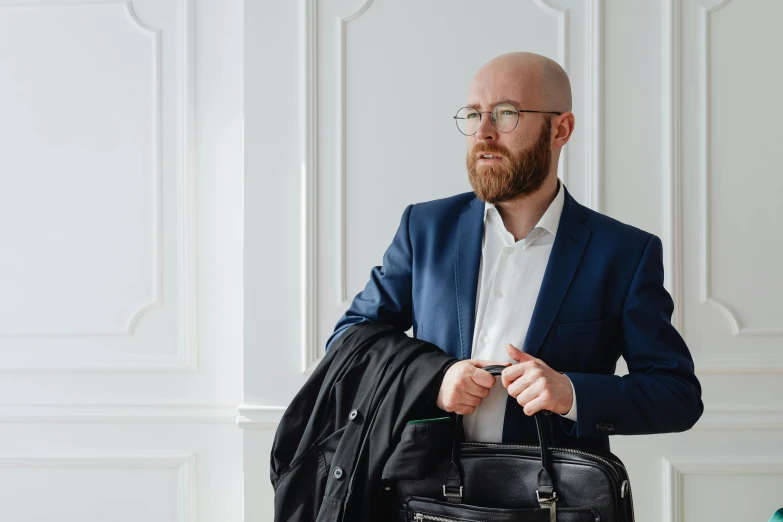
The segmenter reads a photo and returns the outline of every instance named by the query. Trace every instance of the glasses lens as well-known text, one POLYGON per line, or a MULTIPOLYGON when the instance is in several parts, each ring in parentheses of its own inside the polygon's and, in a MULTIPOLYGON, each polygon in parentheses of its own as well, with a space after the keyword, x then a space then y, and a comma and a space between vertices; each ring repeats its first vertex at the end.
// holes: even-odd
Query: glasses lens
POLYGON ((514 105, 506 103, 496 105, 491 114, 492 120, 498 130, 502 132, 510 132, 516 127, 518 119, 518 112, 514 105))
POLYGON ((478 128, 480 120, 480 116, 477 110, 470 108, 461 108, 455 117, 459 131, 466 135, 474 135, 478 128))

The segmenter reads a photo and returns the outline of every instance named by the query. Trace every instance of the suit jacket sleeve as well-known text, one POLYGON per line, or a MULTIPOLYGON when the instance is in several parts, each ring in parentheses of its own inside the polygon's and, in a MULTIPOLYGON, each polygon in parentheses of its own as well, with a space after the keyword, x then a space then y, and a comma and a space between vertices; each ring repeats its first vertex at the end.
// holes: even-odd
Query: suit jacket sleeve
POLYGON ((579 414, 576 422, 563 418, 559 419, 566 433, 580 437, 601 436, 612 434, 645 434, 686 431, 694 425, 703 412, 700 383, 695 375, 692 357, 683 339, 671 323, 671 316, 674 306, 672 298, 663 285, 663 265, 661 240, 652 234, 640 260, 624 301, 620 326, 621 353, 627 363, 629 373, 623 376, 564 372, 571 380, 579 400, 579 414))
POLYGON ((382 266, 376 266, 371 269, 370 278, 363 290, 355 296, 349 308, 338 321, 333 332, 327 341, 327 351, 343 331, 352 325, 363 322, 372 322, 391 325, 405 332, 412 326, 412 251, 409 233, 409 225, 411 212, 414 205, 410 204, 403 212, 398 229, 391 243, 383 255, 382 266))

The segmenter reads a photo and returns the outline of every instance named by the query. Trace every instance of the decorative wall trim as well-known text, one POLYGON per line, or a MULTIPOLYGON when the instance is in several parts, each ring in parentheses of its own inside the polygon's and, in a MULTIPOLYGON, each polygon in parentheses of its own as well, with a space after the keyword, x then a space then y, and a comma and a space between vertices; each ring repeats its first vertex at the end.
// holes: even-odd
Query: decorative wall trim
POLYGON ((346 307, 348 298, 347 289, 347 246, 346 242, 347 228, 346 205, 347 201, 346 188, 347 184, 346 157, 347 148, 346 127, 346 23, 357 19, 368 10, 374 0, 365 0, 363 4, 353 13, 345 17, 337 17, 337 29, 338 40, 337 44, 338 68, 337 105, 338 127, 338 149, 337 153, 338 163, 337 167, 338 179, 338 197, 337 206, 340 211, 338 233, 338 279, 339 283, 338 288, 339 293, 338 300, 339 305, 346 307))
MULTIPOLYGON (((721 311, 729 323, 735 336, 754 337, 783 336, 783 330, 777 329, 749 328, 744 327, 737 311, 726 301, 711 295, 711 281, 710 242, 711 227, 710 218, 710 174, 711 170, 710 113, 710 15, 727 5, 732 0, 722 0, 711 7, 699 6, 699 171, 700 225, 700 303, 708 303, 721 311)), ((697 372, 705 374, 732 373, 783 373, 783 355, 776 357, 764 356, 747 351, 736 355, 711 355, 707 353, 697 361, 697 372)), ((683 223, 679 218, 672 221, 681 241, 683 223)), ((674 262, 681 273, 681 256, 679 248, 674 262)), ((672 0, 678 4, 680 0, 672 0)), ((680 122, 682 116, 678 112, 680 122)))
POLYGON ((279 423, 287 407, 285 406, 275 406, 253 405, 246 404, 240 405, 237 409, 239 413, 236 419, 236 424, 243 429, 275 429, 279 423))
POLYGON ((302 236, 301 253, 301 328, 302 334, 301 355, 301 373, 307 373, 318 364, 320 351, 317 339, 318 309, 317 256, 318 249, 317 226, 318 204, 317 192, 318 110, 317 87, 318 83, 317 66, 317 0, 301 0, 302 22, 301 32, 303 39, 302 45, 303 106, 302 136, 303 142, 303 156, 301 182, 301 202, 302 236))
POLYGON ((105 469, 174 469, 178 471, 177 522, 196 522, 196 457, 194 453, 169 452, 165 453, 140 452, 105 453, 95 452, 87 453, 75 451, 48 456, 35 454, 27 456, 19 455, 17 451, 12 455, 5 456, 0 453, 0 468, 82 468, 105 469))
MULTIPOLYGON (((181 235, 181 247, 178 251, 178 261, 181 277, 178 328, 180 332, 177 353, 173 355, 149 354, 118 354, 90 363, 78 360, 74 363, 66 362, 57 365, 43 366, 20 366, 15 363, 0 365, 0 373, 70 373, 74 372, 103 373, 176 373, 197 371, 197 334, 196 321, 197 299, 196 279, 195 166, 194 139, 195 134, 194 67, 194 21, 193 0, 176 0, 178 41, 177 50, 177 87, 181 134, 177 149, 177 168, 181 190, 178 201, 178 225, 181 235)), ((95 337, 118 336, 132 336, 138 320, 148 311, 163 304, 162 227, 162 97, 162 65, 161 30, 152 28, 138 17, 130 0, 123 3, 133 23, 143 29, 154 33, 156 50, 156 97, 155 154, 156 168, 155 185, 156 269, 156 299, 136 311, 129 320, 127 331, 117 334, 79 333, 64 337, 85 336, 95 337)), ((68 6, 99 5, 110 3, 93 1, 77 4, 2 4, 0 7, 68 6)))
POLYGON ((73 423, 130 424, 179 424, 183 423, 206 424, 233 424, 236 419, 236 406, 230 405, 189 404, 161 403, 135 404, 47 404, 25 405, 0 405, 0 423, 48 423, 69 424, 73 423))
MULTIPOLYGON (((737 406, 722 406, 717 408, 707 408, 701 418, 692 429, 697 430, 783 430, 783 409, 777 408, 761 408, 737 406)), ((235 419, 238 426, 244 429, 275 429, 288 406, 255 405, 243 404, 237 408, 239 414, 235 419)), ((2 409, 0 409, 0 422, 2 422, 2 409)))
POLYGON ((662 42, 663 46, 662 93, 663 120, 662 127, 664 198, 664 255, 665 273, 668 277, 668 289, 674 302, 672 323, 684 337, 683 307, 681 302, 682 290, 682 212, 681 151, 680 147, 681 125, 681 8, 681 0, 665 0, 663 7, 663 31, 662 42))
POLYGON ((587 40, 586 44, 588 48, 587 57, 588 62, 587 97, 586 117, 591 124, 586 135, 587 142, 585 164, 588 165, 587 174, 588 181, 586 198, 588 203, 593 210, 601 213, 603 206, 603 40, 603 0, 591 0, 588 4, 588 21, 587 40))
MULTIPOLYGON (((569 71, 569 54, 570 35, 568 30, 569 26, 569 9, 561 9, 550 3, 549 0, 533 0, 534 4, 547 14, 552 16, 557 20, 558 28, 558 54, 557 61, 563 69, 567 72, 569 71)), ((558 171, 558 177, 567 185, 569 180, 568 157, 568 144, 561 153, 558 171)))
POLYGON ((127 337, 133 335, 138 320, 149 311, 162 305, 162 225, 161 221, 162 147, 162 117, 161 94, 162 90, 161 69, 161 31, 150 26, 141 20, 134 9, 131 1, 121 2, 98 2, 67 4, 54 3, 46 4, 0 4, 0 8, 19 8, 23 9, 33 7, 58 8, 78 8, 88 6, 109 6, 123 8, 131 26, 148 35, 152 42, 153 50, 152 60, 154 64, 153 90, 154 108, 154 133, 152 137, 153 175, 153 187, 154 215, 153 220, 154 236, 153 299, 143 304, 129 315, 124 329, 120 331, 101 331, 49 332, 43 333, 22 331, 18 332, 0 333, 0 338, 103 337, 127 337))
MULTIPOLYGON (((710 15, 727 5, 732 0, 723 0, 713 7, 699 6, 700 22, 700 141, 700 184, 701 236, 700 249, 701 271, 701 302, 711 304, 722 312, 731 325, 732 333, 737 336, 783 336, 783 328, 745 328, 738 313, 728 302, 712 295, 711 286, 711 216, 710 212, 711 150, 710 105, 711 98, 710 77, 710 15)), ((780 360, 775 364, 781 364, 780 360)))
POLYGON ((765 408, 734 406, 720 406, 716 408, 707 408, 693 429, 700 430, 779 430, 783 429, 783 409, 777 408, 765 408))
POLYGON ((779 457, 760 456, 753 458, 729 458, 722 456, 717 456, 713 458, 698 460, 692 460, 662 459, 664 483, 663 487, 664 499, 663 522, 685 522, 683 516, 683 500, 684 496, 682 490, 683 477, 687 474, 717 475, 753 474, 758 475, 783 474, 783 458, 779 457))

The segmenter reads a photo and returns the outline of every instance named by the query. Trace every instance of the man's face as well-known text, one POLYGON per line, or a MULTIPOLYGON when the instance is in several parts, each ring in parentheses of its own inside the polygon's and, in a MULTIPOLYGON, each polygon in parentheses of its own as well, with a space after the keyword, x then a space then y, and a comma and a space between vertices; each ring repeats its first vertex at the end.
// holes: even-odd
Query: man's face
MULTIPOLYGON (((489 112, 483 112, 477 133, 466 137, 467 150, 466 163, 470 182, 478 198, 489 203, 503 202, 535 192, 547 178, 552 162, 550 115, 537 113, 520 113, 517 125, 511 132, 501 132, 492 124, 489 112), (482 159, 481 154, 492 154, 501 158, 482 159)), ((541 88, 535 70, 516 67, 513 63, 499 62, 482 68, 472 80, 468 95, 469 105, 480 111, 491 111, 500 101, 510 101, 517 109, 540 110, 552 110, 542 106, 541 96, 536 95, 541 88)))
MULTIPOLYGON (((494 140, 477 140, 475 135, 467 138, 474 138, 474 142, 466 157, 466 164, 471 185, 478 198, 494 204, 511 200, 517 197, 532 193, 539 189, 548 176, 552 160, 550 140, 550 119, 547 115, 538 114, 534 115, 542 121, 533 142, 525 146, 512 143, 507 147, 494 140), (500 159, 481 159, 481 154, 501 155, 500 159)), ((489 114, 483 114, 482 119, 489 119, 489 114)), ((513 134, 516 130, 507 134, 513 134)))

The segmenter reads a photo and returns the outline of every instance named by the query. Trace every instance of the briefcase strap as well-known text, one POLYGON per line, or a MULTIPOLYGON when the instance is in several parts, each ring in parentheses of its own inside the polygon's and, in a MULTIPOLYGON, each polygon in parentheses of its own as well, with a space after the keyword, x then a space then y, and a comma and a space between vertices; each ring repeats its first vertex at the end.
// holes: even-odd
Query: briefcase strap
MULTIPOLYGON (((536 492, 536 499, 542 508, 550 508, 550 522, 556 522, 556 504, 558 497, 553 484, 551 470, 551 455, 550 448, 553 438, 553 434, 550 415, 551 411, 542 410, 534 415, 539 439, 541 469, 538 475, 538 488, 536 492)), ((462 504, 463 490, 459 468, 459 446, 464 438, 462 415, 456 415, 454 435, 452 446, 451 460, 447 469, 443 489, 443 493, 449 503, 462 504)), ((491 365, 482 368, 495 376, 499 376, 506 366, 500 365, 491 365)))

